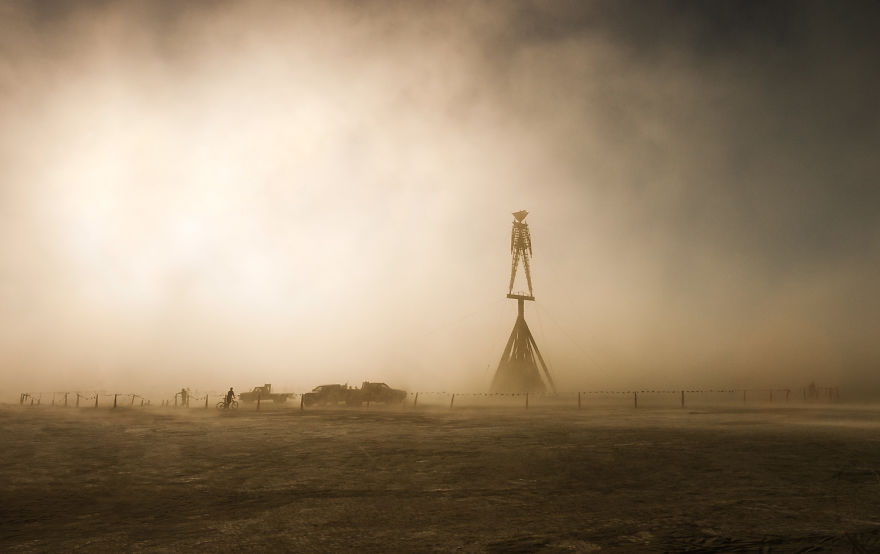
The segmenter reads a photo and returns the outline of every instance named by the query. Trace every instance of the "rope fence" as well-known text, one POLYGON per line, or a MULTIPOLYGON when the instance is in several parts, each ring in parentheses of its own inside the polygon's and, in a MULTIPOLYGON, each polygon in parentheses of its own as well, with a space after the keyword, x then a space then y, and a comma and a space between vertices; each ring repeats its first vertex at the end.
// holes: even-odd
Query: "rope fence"
MULTIPOLYGON (((807 404, 839 402, 840 396, 838 387, 818 387, 810 386, 794 392, 787 388, 749 389, 668 389, 592 390, 562 393, 487 393, 436 391, 409 392, 401 405, 413 407, 424 406, 472 407, 487 406, 556 407, 576 407, 580 409, 590 406, 630 404, 633 408, 678 406, 685 409, 688 405, 731 404, 754 405, 772 403, 788 404, 792 403, 807 404)), ((20 394, 19 407, 38 407, 45 404, 50 407, 77 408, 154 408, 150 399, 136 393, 109 393, 101 391, 90 393, 64 391, 60 392, 25 392, 20 394)), ((210 409, 214 398, 216 408, 226 409, 225 393, 211 391, 194 394, 188 391, 175 393, 174 397, 161 400, 155 407, 167 409, 210 409)), ((285 393, 288 399, 299 397, 299 402, 272 402, 274 409, 297 408, 302 411, 313 407, 304 402, 306 393, 285 393)), ((244 410, 260 411, 265 402, 259 394, 255 401, 237 404, 232 407, 244 410)), ((345 402, 326 402, 324 405, 339 405, 345 402)), ((368 400, 364 403, 368 408, 372 402, 368 400)), ((373 399, 372 404, 383 404, 373 399)))
MULTIPOLYGON (((661 400, 660 405, 669 405, 671 401, 683 408, 691 401, 699 404, 740 402, 746 404, 789 402, 793 400, 792 389, 642 389, 620 390, 594 390, 552 394, 543 393, 470 393, 439 391, 414 392, 408 394, 411 403, 415 406, 426 403, 436 404, 449 402, 450 408, 465 403, 472 404, 471 399, 483 399, 501 401, 518 399, 526 408, 537 403, 543 406, 562 406, 576 403, 578 410, 592 404, 609 402, 619 404, 624 400, 631 403, 634 408, 649 405, 657 405, 658 396, 661 400), (699 395, 695 400, 694 395, 699 395)), ((839 400, 839 390, 834 387, 820 389, 820 394, 810 396, 804 391, 803 402, 834 402, 839 400)))
POLYGON ((20 393, 19 405, 31 407, 41 406, 44 395, 48 398, 47 405, 51 407, 79 408, 88 407, 97 408, 101 406, 116 408, 121 407, 147 407, 151 405, 150 400, 140 394, 126 393, 116 393, 96 392, 92 393, 72 392, 28 392, 20 393), (112 397, 112 406, 110 400, 112 397))

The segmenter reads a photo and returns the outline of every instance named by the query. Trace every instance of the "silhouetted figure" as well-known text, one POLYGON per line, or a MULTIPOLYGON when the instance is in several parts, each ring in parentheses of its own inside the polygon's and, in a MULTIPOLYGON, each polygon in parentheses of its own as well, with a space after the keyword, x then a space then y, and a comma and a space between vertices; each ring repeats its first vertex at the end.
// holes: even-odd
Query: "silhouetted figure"
POLYGON ((523 263, 529 290, 529 296, 533 296, 533 291, 530 271, 529 258, 532 254, 532 247, 530 234, 528 224, 522 220, 528 215, 526 209, 513 213, 515 219, 511 234, 510 248, 513 255, 509 287, 510 294, 514 285, 515 276, 519 261, 521 258, 523 263))
POLYGON ((235 394, 232 387, 230 387, 230 388, 226 395, 226 404, 228 408, 234 400, 235 398, 235 394))
POLYGON ((186 388, 182 388, 180 392, 181 404, 182 407, 189 407, 189 393, 187 389, 186 388))

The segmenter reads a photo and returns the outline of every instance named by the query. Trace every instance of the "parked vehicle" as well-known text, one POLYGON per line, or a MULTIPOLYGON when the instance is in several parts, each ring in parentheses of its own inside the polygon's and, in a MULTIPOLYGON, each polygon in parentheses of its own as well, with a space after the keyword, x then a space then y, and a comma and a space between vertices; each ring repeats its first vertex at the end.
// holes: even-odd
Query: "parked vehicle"
POLYGON ((345 385, 337 384, 329 384, 316 387, 310 392, 303 395, 302 401, 304 406, 323 405, 336 405, 347 402, 348 392, 349 388, 345 385))
POLYGON ((261 401, 266 401, 270 400, 276 403, 283 403, 287 401, 287 399, 294 395, 294 393, 272 393, 271 390, 272 384, 265 384, 262 386, 253 387, 252 391, 240 393, 239 399, 243 402, 256 402, 259 396, 261 401))
POLYGON ((347 403, 350 405, 359 405, 363 403, 373 403, 396 404, 403 402, 408 394, 405 390, 393 389, 385 383, 363 382, 360 389, 351 389, 349 393, 349 398, 347 403))
POLYGON ((392 388, 384 383, 363 382, 360 388, 351 387, 347 385, 335 384, 322 385, 303 395, 303 406, 325 405, 334 406, 344 403, 349 406, 360 406, 365 403, 381 403, 388 404, 401 403, 406 397, 406 391, 392 388))

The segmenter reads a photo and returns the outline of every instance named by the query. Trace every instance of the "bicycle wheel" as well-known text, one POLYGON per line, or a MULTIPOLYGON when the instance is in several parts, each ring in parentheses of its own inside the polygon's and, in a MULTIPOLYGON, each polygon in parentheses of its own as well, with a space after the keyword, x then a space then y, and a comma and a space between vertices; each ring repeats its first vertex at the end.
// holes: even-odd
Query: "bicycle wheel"
POLYGON ((216 404, 216 408, 219 409, 225 409, 226 406, 224 401, 221 401, 216 404))
POLYGON ((233 409, 237 409, 239 406, 238 401, 232 401, 231 405, 229 406, 233 409))

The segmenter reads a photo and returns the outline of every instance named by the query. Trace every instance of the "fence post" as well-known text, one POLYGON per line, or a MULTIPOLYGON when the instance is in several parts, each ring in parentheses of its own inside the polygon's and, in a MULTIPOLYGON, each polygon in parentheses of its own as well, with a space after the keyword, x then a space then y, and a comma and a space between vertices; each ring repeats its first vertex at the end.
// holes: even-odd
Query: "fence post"
POLYGON ((78 392, 76 395, 76 408, 79 408, 80 400, 80 395, 78 392))
POLYGON ((578 409, 580 410, 582 406, 581 396, 581 392, 579 390, 578 395, 578 409))
POLYGON ((131 396, 130 407, 133 407, 134 399, 136 395, 132 394, 134 395, 131 396))
POLYGON ((453 407, 455 397, 455 393, 453 393, 451 398, 450 405, 450 409, 454 408, 453 407))
POLYGON ((64 407, 67 408, 68 406, 68 397, 69 393, 65 392, 64 395, 65 393, 64 407))
POLYGON ((258 393, 256 409, 258 411, 260 411, 261 395, 262 394, 258 393))
POLYGON ((637 399, 638 392, 636 391, 633 392, 634 398, 634 408, 638 408, 638 397, 637 399))
POLYGON ((790 393, 791 392, 790 389, 787 389, 786 392, 786 402, 788 402, 789 401, 790 393))
POLYGON ((54 407, 55 405, 55 394, 53 391, 52 396, 51 406, 54 407))
POLYGON ((681 392, 681 407, 684 408, 685 406, 685 392, 683 389, 681 392))
POLYGON ((525 408, 528 409, 529 407, 529 394, 530 393, 526 392, 525 399, 525 408))
POLYGON ((114 409, 117 408, 117 398, 118 394, 114 394, 114 402, 113 407, 114 409))
POLYGON ((414 408, 417 406, 419 393, 417 391, 415 394, 414 401, 414 405, 413 403, 414 408))
POLYGON ((300 411, 303 411, 304 409, 304 396, 305 395, 301 394, 300 411))
POLYGON ((207 409, 208 407, 208 397, 209 397, 208 393, 206 393, 205 404, 204 408, 207 409))
POLYGON ((95 394, 95 403, 94 408, 98 408, 98 402, 99 394, 97 391, 95 394))

